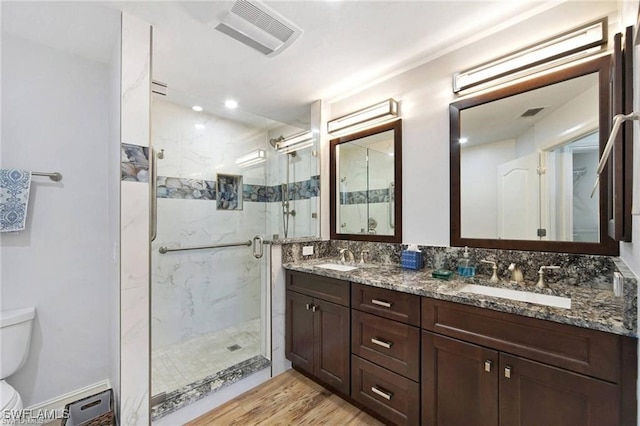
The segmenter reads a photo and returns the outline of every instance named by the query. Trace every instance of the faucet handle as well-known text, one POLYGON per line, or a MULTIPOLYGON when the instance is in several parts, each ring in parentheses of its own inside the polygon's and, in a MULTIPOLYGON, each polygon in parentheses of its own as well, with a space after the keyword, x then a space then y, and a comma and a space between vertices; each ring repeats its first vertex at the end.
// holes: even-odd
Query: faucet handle
POLYGON ((345 256, 345 252, 349 249, 345 248, 341 248, 339 251, 339 252, 341 256, 340 260, 341 262, 345 262, 346 261, 345 256))
POLYGON ((365 254, 368 254, 369 252, 369 250, 362 250, 361 253, 360 260, 360 264, 364 264, 365 262, 365 254))
POLYGON ((541 288, 549 288, 549 286, 544 280, 544 271, 547 269, 560 269, 560 266, 552 265, 548 265, 550 266, 541 266, 538 272, 539 278, 537 284, 536 282, 536 287, 541 288))
POLYGON ((490 282, 498 282, 499 280, 497 274, 497 268, 498 270, 497 263, 494 261, 493 261, 482 259, 480 262, 493 265, 492 266, 492 275, 490 279, 490 282))
POLYGON ((511 281, 516 282, 522 282, 525 280, 524 279, 521 268, 517 266, 516 265, 515 263, 511 263, 508 268, 508 269, 511 273, 511 281))

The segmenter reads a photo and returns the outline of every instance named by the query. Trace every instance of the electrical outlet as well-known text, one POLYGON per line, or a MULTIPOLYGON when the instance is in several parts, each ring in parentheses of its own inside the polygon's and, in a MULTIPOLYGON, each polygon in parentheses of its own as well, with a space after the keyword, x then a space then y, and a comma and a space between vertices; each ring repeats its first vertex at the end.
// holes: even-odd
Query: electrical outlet
POLYGON ((313 255, 314 251, 314 250, 313 246, 303 246, 302 252, 303 256, 306 256, 313 255))

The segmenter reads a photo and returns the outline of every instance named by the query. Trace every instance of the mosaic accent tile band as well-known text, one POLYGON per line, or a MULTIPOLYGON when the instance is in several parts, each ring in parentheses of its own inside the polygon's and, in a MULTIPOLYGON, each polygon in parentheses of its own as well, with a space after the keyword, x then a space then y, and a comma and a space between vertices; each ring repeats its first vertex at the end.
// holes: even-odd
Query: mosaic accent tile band
POLYGON ((203 180, 178 178, 172 177, 159 176, 157 180, 157 198, 191 199, 216 201, 216 182, 203 180))
POLYGON ((341 192, 340 195, 340 204, 344 205, 351 204, 380 203, 384 203, 389 202, 389 188, 383 189, 377 189, 365 191, 341 192))
MULTIPOLYGON (((217 195, 216 182, 204 180, 162 176, 159 176, 157 183, 157 198, 186 199, 215 201, 217 195)), ((282 201, 282 189, 280 185, 270 186, 247 184, 243 184, 243 201, 248 202, 278 202, 282 201)), ((289 184, 289 195, 291 200, 304 200, 319 196, 320 176, 313 176, 308 180, 289 184)))
POLYGON ((149 182, 149 149, 147 147, 123 143, 121 145, 121 181, 145 182, 149 182))

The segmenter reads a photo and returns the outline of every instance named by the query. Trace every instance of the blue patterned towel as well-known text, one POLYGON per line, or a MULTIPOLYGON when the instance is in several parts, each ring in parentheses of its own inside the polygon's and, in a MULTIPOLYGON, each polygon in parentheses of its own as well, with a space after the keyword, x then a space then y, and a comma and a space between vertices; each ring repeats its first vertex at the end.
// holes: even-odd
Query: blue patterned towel
POLYGON ((13 169, 0 169, 0 232, 5 232, 20 231, 25 229, 26 216, 31 179, 31 174, 29 171, 13 169))

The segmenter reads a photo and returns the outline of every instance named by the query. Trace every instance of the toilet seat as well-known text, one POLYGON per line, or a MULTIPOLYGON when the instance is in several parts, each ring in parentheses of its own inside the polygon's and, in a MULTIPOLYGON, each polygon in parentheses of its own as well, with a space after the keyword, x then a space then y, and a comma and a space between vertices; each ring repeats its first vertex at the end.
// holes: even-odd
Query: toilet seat
POLYGON ((15 410, 21 410, 23 407, 21 398, 17 391, 7 383, 3 379, 0 383, 0 412, 15 410))

